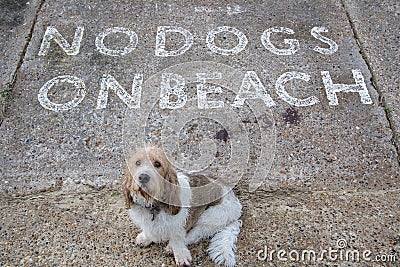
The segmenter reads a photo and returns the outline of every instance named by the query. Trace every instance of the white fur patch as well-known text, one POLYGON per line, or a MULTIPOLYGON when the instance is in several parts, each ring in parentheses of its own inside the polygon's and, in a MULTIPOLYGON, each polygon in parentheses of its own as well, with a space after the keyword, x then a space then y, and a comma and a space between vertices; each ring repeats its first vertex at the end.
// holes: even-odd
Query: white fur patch
POLYGON ((237 237, 240 231, 240 227, 242 226, 242 220, 237 220, 230 224, 220 231, 214 235, 214 236, 211 240, 209 248, 207 250, 209 254, 211 259, 217 264, 223 264, 227 267, 231 267, 235 266, 236 262, 235 257, 236 245, 237 237))
MULTIPOLYGON (((180 198, 183 207, 178 214, 174 215, 169 215, 163 209, 155 216, 153 221, 153 215, 149 211, 149 210, 139 205, 134 205, 129 211, 130 217, 135 224, 137 226, 154 242, 166 241, 170 239, 180 232, 185 231, 184 228, 189 212, 188 206, 190 206, 191 194, 189 186, 188 177, 184 175, 178 174, 179 185, 183 187, 180 193, 180 198)), ((181 233, 184 237, 185 232, 181 233)))

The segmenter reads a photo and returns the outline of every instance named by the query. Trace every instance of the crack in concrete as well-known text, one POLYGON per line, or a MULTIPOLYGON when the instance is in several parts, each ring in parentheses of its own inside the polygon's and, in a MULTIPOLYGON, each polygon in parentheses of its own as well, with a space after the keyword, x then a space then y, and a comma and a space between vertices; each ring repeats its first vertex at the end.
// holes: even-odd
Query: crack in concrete
POLYGON ((24 45, 21 53, 20 54, 19 60, 16 67, 11 80, 7 85, 8 93, 5 97, 6 102, 4 106, 3 117, 0 121, 0 128, 7 115, 8 105, 9 101, 12 97, 13 90, 16 83, 18 74, 21 67, 24 61, 24 59, 26 55, 27 49, 32 39, 33 34, 37 21, 38 17, 43 5, 45 2, 45 0, 40 0, 38 6, 34 15, 31 27, 28 34, 24 45))
MULTIPOLYGON (((339 189, 317 190, 297 189, 285 190, 281 189, 275 190, 270 190, 260 189, 253 193, 246 191, 236 191, 236 194, 243 200, 254 198, 271 199, 289 199, 296 196, 317 194, 360 195, 382 195, 388 193, 393 193, 400 192, 400 189, 394 188, 386 189, 365 188, 367 189, 339 189)), ((27 194, 4 194, 0 196, 0 200, 11 200, 9 201, 41 199, 43 196, 50 195, 86 195, 97 194, 103 192, 109 192, 113 194, 121 194, 119 187, 109 186, 97 187, 86 184, 87 188, 87 192, 83 189, 73 190, 63 189, 61 185, 56 186, 37 191, 31 192, 27 194)))
POLYGON ((355 39, 360 50, 362 57, 366 64, 370 73, 371 77, 371 81, 372 85, 378 94, 379 96, 379 105, 383 108, 386 115, 386 118, 389 124, 389 128, 391 129, 392 133, 391 143, 393 144, 397 153, 397 160, 400 165, 400 144, 396 141, 399 140, 399 135, 396 131, 393 118, 385 100, 383 93, 379 86, 370 61, 358 33, 356 26, 351 17, 350 13, 347 8, 345 0, 341 0, 342 5, 345 12, 353 33, 355 39))

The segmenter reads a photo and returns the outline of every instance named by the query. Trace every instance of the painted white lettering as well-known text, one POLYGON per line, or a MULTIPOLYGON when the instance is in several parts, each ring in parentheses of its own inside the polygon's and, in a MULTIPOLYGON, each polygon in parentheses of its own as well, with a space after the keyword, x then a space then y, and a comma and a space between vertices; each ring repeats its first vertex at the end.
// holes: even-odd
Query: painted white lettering
POLYGON ((277 55, 292 55, 296 53, 299 48, 299 41, 295 39, 284 39, 284 43, 290 46, 289 47, 288 49, 279 49, 274 45, 272 43, 270 39, 272 33, 277 33, 294 34, 293 30, 289 28, 280 27, 280 28, 276 27, 274 28, 270 28, 263 32, 262 36, 261 37, 261 41, 265 48, 277 55))
POLYGON ((227 26, 222 26, 215 29, 214 29, 207 34, 206 43, 209 49, 213 52, 217 54, 224 55, 232 55, 240 53, 246 46, 248 42, 247 38, 244 33, 235 28, 227 26), (216 46, 215 42, 215 38, 217 34, 221 33, 223 32, 228 32, 233 34, 236 35, 236 36, 238 40, 238 44, 234 47, 230 49, 226 49, 219 47, 216 46))
POLYGON ((193 44, 193 37, 191 33, 187 30, 183 28, 175 26, 160 26, 157 28, 155 56, 165 57, 176 56, 181 55, 187 51, 193 44), (178 49, 169 51, 165 50, 166 37, 166 33, 169 33, 167 32, 172 32, 179 33, 183 35, 185 39, 185 43, 178 49))
POLYGON ((247 71, 242 81, 242 83, 238 93, 232 105, 236 107, 241 107, 246 99, 256 99, 258 98, 263 100, 267 107, 275 106, 275 103, 267 92, 265 88, 257 75, 254 71, 247 71), (255 91, 250 91, 251 86, 255 88, 255 91))
POLYGON ((50 47, 51 41, 54 40, 63 50, 67 55, 71 55, 73 56, 78 54, 80 49, 81 42, 83 37, 84 29, 84 27, 77 27, 75 31, 74 37, 72 42, 70 45, 68 42, 58 31, 55 27, 49 26, 46 30, 43 38, 42 41, 40 49, 38 53, 39 56, 43 56, 47 55, 48 52, 50 47))
POLYGON ((354 81, 355 79, 355 84, 334 84, 328 71, 321 71, 322 78, 326 91, 327 97, 329 101, 329 105, 333 106, 338 105, 338 101, 336 93, 341 92, 354 92, 359 94, 361 98, 361 103, 366 104, 373 104, 372 100, 370 96, 362 74, 360 70, 356 69, 357 70, 352 70, 354 81))
POLYGON ((322 32, 328 32, 328 30, 324 27, 313 27, 311 31, 311 35, 315 38, 319 40, 324 43, 325 43, 329 45, 329 48, 322 48, 318 46, 316 46, 313 50, 325 55, 330 55, 334 53, 338 50, 338 46, 336 42, 320 34, 322 32))
POLYGON ((121 100, 130 108, 140 108, 140 101, 143 79, 143 74, 135 74, 134 79, 132 85, 132 94, 130 95, 127 93, 114 77, 110 75, 103 75, 101 82, 101 87, 97 101, 96 109, 102 109, 106 108, 108 101, 108 92, 110 89, 114 91, 121 100))
POLYGON ((51 110, 56 112, 65 111, 69 110, 79 105, 79 104, 84 98, 86 94, 85 85, 83 81, 77 77, 68 75, 61 75, 63 76, 58 76, 50 80, 43 85, 40 89, 38 95, 38 100, 42 107, 46 109, 51 110), (49 90, 54 86, 63 83, 67 83, 71 84, 78 90, 76 95, 74 99, 68 102, 63 104, 55 103, 49 100, 48 95, 49 90))
POLYGON ((120 27, 112 27, 114 28, 109 28, 104 31, 97 36, 95 42, 96 47, 100 53, 110 56, 114 56, 115 57, 119 56, 123 56, 131 52, 135 49, 138 42, 138 38, 136 33, 133 31, 129 29, 120 27), (104 39, 109 35, 111 34, 115 34, 116 33, 122 33, 128 36, 129 38, 129 44, 122 49, 111 49, 106 47, 104 43, 104 39))
POLYGON ((161 109, 177 109, 182 107, 186 104, 187 100, 187 96, 183 89, 185 85, 185 79, 181 76, 177 74, 171 73, 163 73, 162 76, 161 84, 160 99, 159 104, 161 109), (170 98, 173 94, 177 99, 173 103, 170 98), (174 86, 170 86, 173 81, 175 84, 174 86))
POLYGON ((206 85, 207 80, 220 79, 222 77, 221 73, 216 72, 214 73, 197 73, 198 84, 197 85, 198 109, 202 109, 223 108, 224 106, 224 102, 222 101, 208 101, 207 98, 207 94, 218 93, 222 93, 222 91, 221 87, 217 86, 206 85))
POLYGON ((314 96, 309 97, 305 99, 300 99, 290 96, 286 90, 284 86, 286 83, 294 79, 300 79, 308 82, 310 80, 310 76, 307 74, 294 71, 290 72, 287 72, 283 74, 277 79, 276 84, 276 91, 280 98, 287 102, 288 103, 293 106, 300 107, 311 106, 319 102, 318 98, 314 96))

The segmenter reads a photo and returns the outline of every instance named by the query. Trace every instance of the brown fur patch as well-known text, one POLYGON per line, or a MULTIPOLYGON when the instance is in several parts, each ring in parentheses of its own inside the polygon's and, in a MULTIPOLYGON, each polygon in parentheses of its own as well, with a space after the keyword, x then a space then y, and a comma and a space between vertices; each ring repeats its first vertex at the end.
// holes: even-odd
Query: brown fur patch
POLYGON ((138 191, 143 198, 144 198, 148 203, 151 198, 151 196, 145 191, 141 188, 139 188, 139 191, 138 191))
POLYGON ((130 209, 133 205, 133 200, 130 193, 131 193, 132 176, 131 175, 128 168, 126 166, 125 171, 125 172, 122 178, 122 190, 125 200, 125 204, 126 208, 130 209))
POLYGON ((189 180, 190 186, 194 192, 192 196, 192 206, 198 206, 203 203, 211 203, 207 206, 216 205, 220 204, 222 200, 221 198, 223 190, 221 185, 216 182, 217 181, 204 175, 198 174, 189 174, 189 180), (208 185, 210 186, 205 194, 196 194, 197 190, 194 188, 199 188, 208 185))
POLYGON ((188 231, 196 224, 202 213, 210 207, 220 204, 222 201, 222 187, 218 184, 214 180, 203 175, 197 174, 189 175, 189 182, 192 189, 194 193, 192 196, 192 206, 188 217, 186 222, 185 229, 188 231), (207 191, 207 195, 196 195, 196 190, 195 188, 204 186, 211 183, 212 185, 211 190, 207 191), (203 205, 199 205, 199 203, 208 203, 203 205))

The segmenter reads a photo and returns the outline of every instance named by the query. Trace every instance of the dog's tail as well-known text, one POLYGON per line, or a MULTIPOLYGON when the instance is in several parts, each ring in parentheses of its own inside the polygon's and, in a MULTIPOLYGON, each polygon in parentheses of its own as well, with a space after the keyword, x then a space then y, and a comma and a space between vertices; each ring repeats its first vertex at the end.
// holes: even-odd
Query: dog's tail
POLYGON ((227 267, 234 267, 236 262, 235 257, 236 245, 237 237, 240 231, 240 227, 242 226, 242 220, 236 220, 215 234, 211 240, 209 248, 207 250, 212 260, 217 264, 223 264, 227 267))

